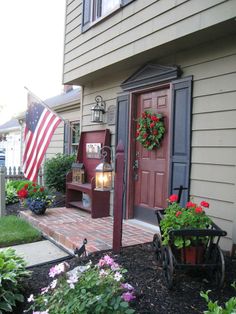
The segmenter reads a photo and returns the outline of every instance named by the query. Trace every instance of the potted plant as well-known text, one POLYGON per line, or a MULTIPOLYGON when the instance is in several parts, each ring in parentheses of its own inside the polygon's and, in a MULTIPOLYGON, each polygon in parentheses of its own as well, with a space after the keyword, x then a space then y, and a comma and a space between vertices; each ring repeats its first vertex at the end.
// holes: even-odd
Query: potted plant
MULTIPOLYGON (((178 202, 177 204, 178 196, 174 194, 168 198, 169 206, 165 210, 164 216, 160 223, 160 226, 162 234, 162 240, 163 245, 170 245, 170 230, 181 230, 185 229, 189 230, 198 229, 207 229, 212 225, 212 221, 206 214, 204 209, 209 207, 209 203, 203 200, 199 205, 190 201, 186 205, 185 207, 181 207, 178 202)), ((196 254, 197 256, 197 262, 200 262, 205 250, 206 245, 208 241, 208 237, 203 237, 189 236, 185 237, 179 236, 175 236, 172 243, 175 249, 181 250, 181 256, 185 255, 186 262, 193 264, 196 260, 196 254)))
POLYGON ((41 215, 45 213, 46 209, 52 205, 54 200, 54 196, 50 195, 48 191, 42 186, 30 182, 26 184, 25 183, 24 187, 17 191, 17 194, 21 202, 23 202, 25 206, 26 206, 34 213, 38 215, 41 215))

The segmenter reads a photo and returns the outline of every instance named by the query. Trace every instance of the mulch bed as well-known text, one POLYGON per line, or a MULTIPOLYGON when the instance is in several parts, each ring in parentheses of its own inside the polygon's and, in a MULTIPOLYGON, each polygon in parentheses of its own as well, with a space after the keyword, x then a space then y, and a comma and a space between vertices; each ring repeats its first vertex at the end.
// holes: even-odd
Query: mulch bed
MULTIPOLYGON (((207 274, 202 270, 193 270, 187 273, 183 271, 176 272, 174 289, 170 291, 165 286, 162 273, 162 267, 158 265, 154 251, 151 242, 146 244, 123 248, 120 254, 115 255, 108 251, 107 253, 113 257, 118 263, 128 270, 127 276, 127 281, 135 287, 137 299, 132 305, 135 309, 136 313, 157 314, 181 314, 202 313, 206 308, 206 303, 200 296, 200 291, 212 290, 210 297, 214 300, 219 300, 219 304, 222 304, 231 297, 235 295, 235 292, 231 285, 234 280, 236 281, 236 262, 226 258, 226 277, 224 287, 219 291, 207 278, 207 274)), ((47 286, 51 280, 48 278, 48 273, 53 264, 48 264, 31 268, 32 272, 32 278, 27 280, 24 294, 26 298, 32 293, 38 294, 41 288, 47 286)), ((91 254, 86 258, 73 257, 67 261, 72 268, 79 264, 85 264, 90 260, 94 263, 98 262, 99 258, 103 256, 105 252, 99 252, 91 254)), ((15 314, 21 314, 28 306, 27 301, 16 309, 15 314)), ((12 208, 8 210, 14 212, 12 208)))

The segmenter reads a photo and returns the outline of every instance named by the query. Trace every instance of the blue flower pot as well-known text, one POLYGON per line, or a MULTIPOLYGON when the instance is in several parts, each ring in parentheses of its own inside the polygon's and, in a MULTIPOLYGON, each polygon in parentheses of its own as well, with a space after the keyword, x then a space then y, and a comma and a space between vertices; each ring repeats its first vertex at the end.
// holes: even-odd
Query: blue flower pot
POLYGON ((45 212, 47 208, 47 205, 45 200, 35 199, 28 199, 27 201, 27 205, 30 210, 37 215, 43 215, 45 212))

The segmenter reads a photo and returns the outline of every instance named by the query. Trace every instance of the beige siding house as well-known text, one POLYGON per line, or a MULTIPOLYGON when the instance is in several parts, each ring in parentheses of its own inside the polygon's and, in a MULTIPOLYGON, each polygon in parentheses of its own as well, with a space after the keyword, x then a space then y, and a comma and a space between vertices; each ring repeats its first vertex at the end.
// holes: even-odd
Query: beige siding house
POLYGON ((236 0, 138 0, 128 1, 112 0, 108 6, 107 1, 87 0, 67 0, 64 57, 64 71, 63 84, 81 85, 81 131, 110 129, 112 136, 112 148, 121 139, 125 142, 127 162, 125 214, 126 218, 137 218, 146 222, 145 215, 149 216, 150 210, 165 206, 165 200, 158 199, 160 192, 158 185, 164 186, 163 195, 169 195, 177 185, 181 184, 189 186, 184 198, 188 197, 187 192, 197 203, 204 199, 210 203, 210 207, 207 211, 218 225, 227 231, 227 237, 220 243, 225 250, 231 251, 236 243, 236 18, 236 0), (149 175, 146 169, 133 169, 133 163, 137 158, 142 168, 142 159, 153 159, 153 154, 146 155, 135 143, 135 122, 141 110, 153 108, 161 112, 165 106, 169 123, 167 126, 168 138, 165 143, 166 150, 161 152, 157 159, 164 158, 167 164, 165 170, 158 170, 149 175), (91 109, 95 103, 94 98, 100 94, 106 102, 106 107, 117 106, 117 123, 112 125, 91 123, 91 109), (148 187, 152 192, 148 191, 145 182, 155 182, 148 187))

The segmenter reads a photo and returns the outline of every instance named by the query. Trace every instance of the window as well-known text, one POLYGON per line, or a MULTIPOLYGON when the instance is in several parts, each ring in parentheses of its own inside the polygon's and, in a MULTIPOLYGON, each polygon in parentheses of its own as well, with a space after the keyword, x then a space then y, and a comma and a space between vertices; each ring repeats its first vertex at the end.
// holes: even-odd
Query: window
POLYGON ((108 15, 121 7, 126 5, 135 0, 83 0, 83 16, 82 31, 86 30, 97 21, 108 15))
POLYGON ((69 122, 69 120, 67 120, 67 121, 64 125, 64 146, 63 153, 66 154, 77 154, 78 145, 80 136, 80 125, 79 121, 69 122))
POLYGON ((70 143, 71 145, 70 150, 71 154, 77 154, 78 144, 79 144, 80 132, 80 123, 76 122, 78 123, 71 123, 71 143, 70 143))

